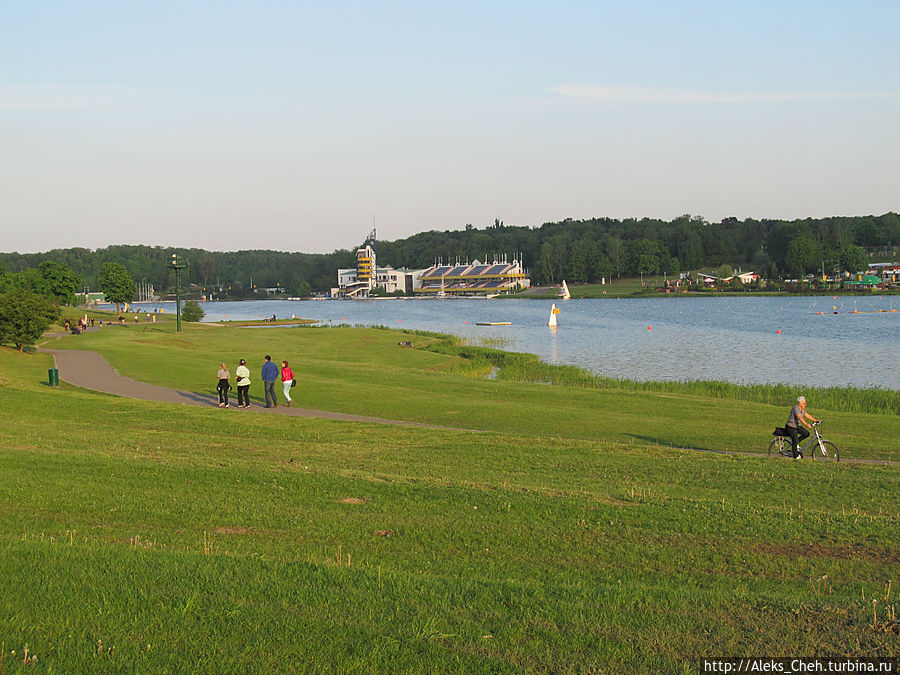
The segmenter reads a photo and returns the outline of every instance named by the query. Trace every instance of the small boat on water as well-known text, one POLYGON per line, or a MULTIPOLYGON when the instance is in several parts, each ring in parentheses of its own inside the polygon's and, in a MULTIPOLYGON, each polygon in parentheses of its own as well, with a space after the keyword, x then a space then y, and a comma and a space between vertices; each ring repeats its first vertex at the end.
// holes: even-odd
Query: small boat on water
POLYGON ((571 299, 571 295, 569 289, 565 280, 563 280, 558 293, 560 299, 566 300, 571 299))
POLYGON ((550 314, 547 325, 553 328, 557 327, 557 315, 559 314, 559 310, 554 303, 552 305, 550 314))
POLYGON ((511 322, 505 321, 507 322, 476 322, 476 325, 481 326, 500 326, 511 325, 511 322))

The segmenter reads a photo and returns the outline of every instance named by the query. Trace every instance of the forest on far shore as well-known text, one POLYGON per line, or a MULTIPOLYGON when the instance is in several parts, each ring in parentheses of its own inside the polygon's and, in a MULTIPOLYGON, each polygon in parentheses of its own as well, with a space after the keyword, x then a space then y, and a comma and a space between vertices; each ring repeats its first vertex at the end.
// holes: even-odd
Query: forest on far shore
MULTIPOLYGON (((500 255, 522 260, 535 285, 557 284, 564 279, 571 283, 588 283, 628 276, 667 274, 717 268, 725 265, 774 280, 796 277, 812 272, 860 271, 872 256, 892 256, 900 244, 900 216, 893 211, 879 216, 833 217, 785 221, 728 218, 712 223, 701 217, 686 215, 671 220, 594 218, 585 220, 567 219, 534 227, 506 225, 499 219, 482 229, 468 224, 461 230, 425 231, 403 239, 377 242, 377 265, 416 269, 430 266, 437 261, 489 261, 500 255)), ((47 261, 65 264, 80 278, 81 289, 97 290, 103 263, 121 263, 136 282, 152 284, 158 294, 174 288, 174 273, 170 265, 172 253, 189 263, 181 278, 201 289, 215 289, 217 297, 251 297, 261 288, 280 287, 293 297, 323 292, 335 285, 337 268, 354 266, 356 245, 326 254, 258 250, 222 252, 199 249, 140 245, 116 245, 94 250, 83 248, 55 249, 35 254, 0 253, 0 274, 21 272, 47 261)), ((360 244, 367 232, 361 231, 360 244)))

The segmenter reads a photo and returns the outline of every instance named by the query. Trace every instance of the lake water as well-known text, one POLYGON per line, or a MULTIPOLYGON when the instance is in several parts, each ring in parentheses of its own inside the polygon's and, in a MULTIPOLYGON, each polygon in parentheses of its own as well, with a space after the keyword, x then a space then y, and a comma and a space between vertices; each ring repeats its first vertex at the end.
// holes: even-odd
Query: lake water
MULTIPOLYGON (((568 300, 555 303, 560 309, 556 330, 547 326, 552 301, 505 299, 445 299, 290 301, 277 300, 203 303, 206 321, 254 319, 269 316, 315 319, 329 326, 342 323, 426 330, 457 335, 476 345, 481 344, 535 354, 549 363, 578 365, 601 375, 647 380, 717 379, 740 383, 794 383, 821 387, 846 385, 900 389, 900 296, 870 296, 860 297, 804 296, 800 297, 730 297, 568 300), (476 326, 476 322, 511 322, 508 326, 476 326)), ((160 303, 167 313, 174 311, 174 303, 160 303)))

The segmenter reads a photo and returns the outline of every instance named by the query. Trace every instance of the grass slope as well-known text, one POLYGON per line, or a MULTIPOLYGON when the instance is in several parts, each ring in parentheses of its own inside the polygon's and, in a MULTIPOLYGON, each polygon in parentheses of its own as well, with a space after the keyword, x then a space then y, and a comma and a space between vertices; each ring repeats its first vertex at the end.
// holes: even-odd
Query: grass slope
MULTIPOLYGON (((68 345, 98 347, 121 372, 151 381, 210 392, 218 359, 288 357, 302 376, 300 405, 490 429, 490 433, 394 427, 165 405, 45 385, 49 356, 0 350, 0 463, 0 579, 0 637, 8 664, 22 660, 24 645, 46 670, 253 672, 285 671, 544 672, 698 671, 701 657, 728 654, 899 654, 894 612, 899 550, 898 467, 781 461, 678 450, 678 442, 727 450, 759 438, 759 418, 775 413, 773 407, 624 391, 608 392, 475 380, 457 372, 459 357, 397 347, 398 334, 372 329, 235 329, 197 326, 183 333, 115 328, 66 339, 68 345), (709 411, 724 411, 712 425, 709 411)), ((893 441, 871 427, 880 420, 896 432, 895 417, 848 414, 848 424, 864 426, 873 454, 893 441)), ((417 347, 433 338, 414 336, 417 347)))

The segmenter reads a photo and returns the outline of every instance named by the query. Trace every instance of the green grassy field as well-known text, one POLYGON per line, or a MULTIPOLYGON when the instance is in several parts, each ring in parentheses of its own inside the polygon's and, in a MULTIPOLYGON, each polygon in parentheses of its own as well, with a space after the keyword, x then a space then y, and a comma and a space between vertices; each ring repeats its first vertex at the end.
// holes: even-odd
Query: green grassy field
MULTIPOLYGON (((123 374, 158 384, 211 394, 218 362, 246 358, 257 377, 263 354, 289 359, 300 379, 295 398, 299 406, 464 427, 457 431, 331 421, 133 401, 64 386, 46 387, 49 356, 0 350, 0 460, 0 574, 5 592, 0 597, 0 672, 21 668, 26 643, 36 669, 51 671, 344 672, 697 672, 702 656, 850 654, 898 656, 896 603, 900 554, 897 466, 789 461, 688 450, 761 451, 772 426, 783 424, 787 406, 636 390, 608 390, 482 379, 466 359, 425 349, 440 337, 351 328, 247 328, 188 325, 180 336, 166 323, 95 330, 47 345, 97 349, 123 374)), ((897 459, 898 416, 817 410, 849 456, 897 459)))

